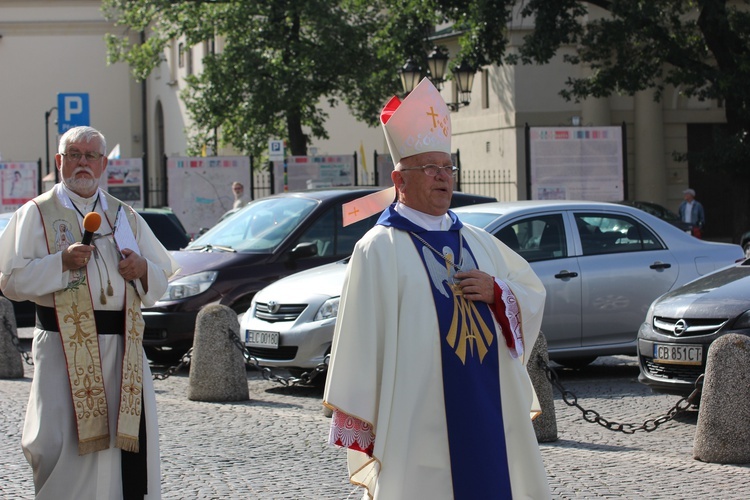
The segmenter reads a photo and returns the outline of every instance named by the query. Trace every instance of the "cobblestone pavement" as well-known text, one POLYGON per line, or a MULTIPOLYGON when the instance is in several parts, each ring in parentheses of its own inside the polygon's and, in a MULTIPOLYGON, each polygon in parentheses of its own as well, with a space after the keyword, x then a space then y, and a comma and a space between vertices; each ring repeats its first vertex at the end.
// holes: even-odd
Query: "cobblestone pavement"
MULTIPOLYGON (((160 426, 164 499, 337 499, 360 498, 361 494, 346 480, 345 452, 325 445, 329 420, 321 411, 322 388, 309 386, 286 387, 263 379, 255 369, 247 371, 250 401, 227 403, 194 402, 186 399, 189 380, 186 371, 156 382, 160 426)), ((559 440, 540 444, 554 498, 614 498, 645 499, 706 498, 741 499, 750 498, 750 466, 702 463, 691 458, 697 416, 696 410, 651 432, 628 435, 583 421, 580 410, 567 406, 556 391, 555 402, 559 440)), ((578 396, 578 403, 612 421, 638 424, 667 412, 680 398, 655 394, 637 382, 638 369, 634 357, 605 357, 583 370, 558 370, 562 384, 578 396)), ((20 450, 20 434, 33 368, 27 365, 24 379, 0 380, 0 499, 33 499, 32 473, 20 450)))

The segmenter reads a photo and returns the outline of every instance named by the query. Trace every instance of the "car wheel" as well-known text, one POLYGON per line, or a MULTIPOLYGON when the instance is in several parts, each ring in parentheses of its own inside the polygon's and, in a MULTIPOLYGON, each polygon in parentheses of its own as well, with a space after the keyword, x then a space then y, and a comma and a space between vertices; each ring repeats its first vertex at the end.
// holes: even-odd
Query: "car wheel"
POLYGON ((750 258, 750 240, 748 243, 747 241, 744 245, 745 259, 750 258))
POLYGON ((583 368, 587 366, 593 362, 598 356, 585 356, 587 357, 565 358, 567 359, 553 360, 557 363, 567 368, 572 368, 576 369, 583 368))

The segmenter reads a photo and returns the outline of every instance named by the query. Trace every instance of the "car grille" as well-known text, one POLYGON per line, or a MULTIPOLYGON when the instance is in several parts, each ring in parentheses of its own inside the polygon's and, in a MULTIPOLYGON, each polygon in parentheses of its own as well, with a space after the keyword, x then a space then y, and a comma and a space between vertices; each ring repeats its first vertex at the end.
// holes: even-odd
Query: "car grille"
POLYGON ((296 346, 282 346, 277 349, 272 349, 252 347, 247 347, 247 351, 253 356, 257 358, 280 361, 289 361, 294 359, 297 353, 298 347, 296 346))
POLYGON ((709 335, 716 333, 727 323, 728 319, 724 318, 697 319, 679 318, 677 319, 655 316, 653 320, 653 327, 654 331, 662 334, 681 338, 694 336, 709 335), (681 333, 674 333, 677 331, 681 333))
POLYGON ((704 371, 704 366, 693 366, 670 364, 664 364, 654 363, 651 358, 642 357, 643 364, 650 375, 656 378, 687 381, 693 383, 704 371))
POLYGON ((278 306, 278 309, 273 312, 271 306, 267 303, 256 303, 255 312, 255 316, 256 318, 270 322, 293 321, 304 311, 307 306, 306 304, 285 304, 278 306))

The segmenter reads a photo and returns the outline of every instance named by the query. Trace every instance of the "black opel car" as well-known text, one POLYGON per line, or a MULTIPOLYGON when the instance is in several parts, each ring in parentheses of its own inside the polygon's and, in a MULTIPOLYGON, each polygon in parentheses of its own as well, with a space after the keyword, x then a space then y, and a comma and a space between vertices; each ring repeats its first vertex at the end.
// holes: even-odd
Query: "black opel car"
MULTIPOLYGON (((192 346, 197 315, 201 308, 210 304, 223 304, 240 314, 247 310, 255 293, 279 279, 293 273, 339 260, 350 255, 356 242, 373 226, 378 216, 346 227, 342 227, 342 204, 374 192, 381 188, 354 188, 350 187, 283 193, 255 200, 223 220, 180 251, 171 252, 182 269, 170 280, 166 294, 153 307, 144 309, 145 328, 144 345, 150 360, 160 362, 174 361, 192 346)), ((453 206, 494 201, 493 198, 456 192, 453 197, 453 206)))

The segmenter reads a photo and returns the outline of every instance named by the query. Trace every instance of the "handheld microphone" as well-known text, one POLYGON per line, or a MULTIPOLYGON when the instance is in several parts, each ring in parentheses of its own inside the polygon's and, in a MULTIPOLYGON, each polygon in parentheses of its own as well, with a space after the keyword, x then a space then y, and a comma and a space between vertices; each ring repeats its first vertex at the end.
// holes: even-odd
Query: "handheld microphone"
POLYGON ((98 213, 94 212, 89 212, 84 218, 83 222, 84 232, 83 237, 81 243, 86 245, 90 245, 93 237, 94 232, 98 230, 101 224, 101 217, 98 213))

